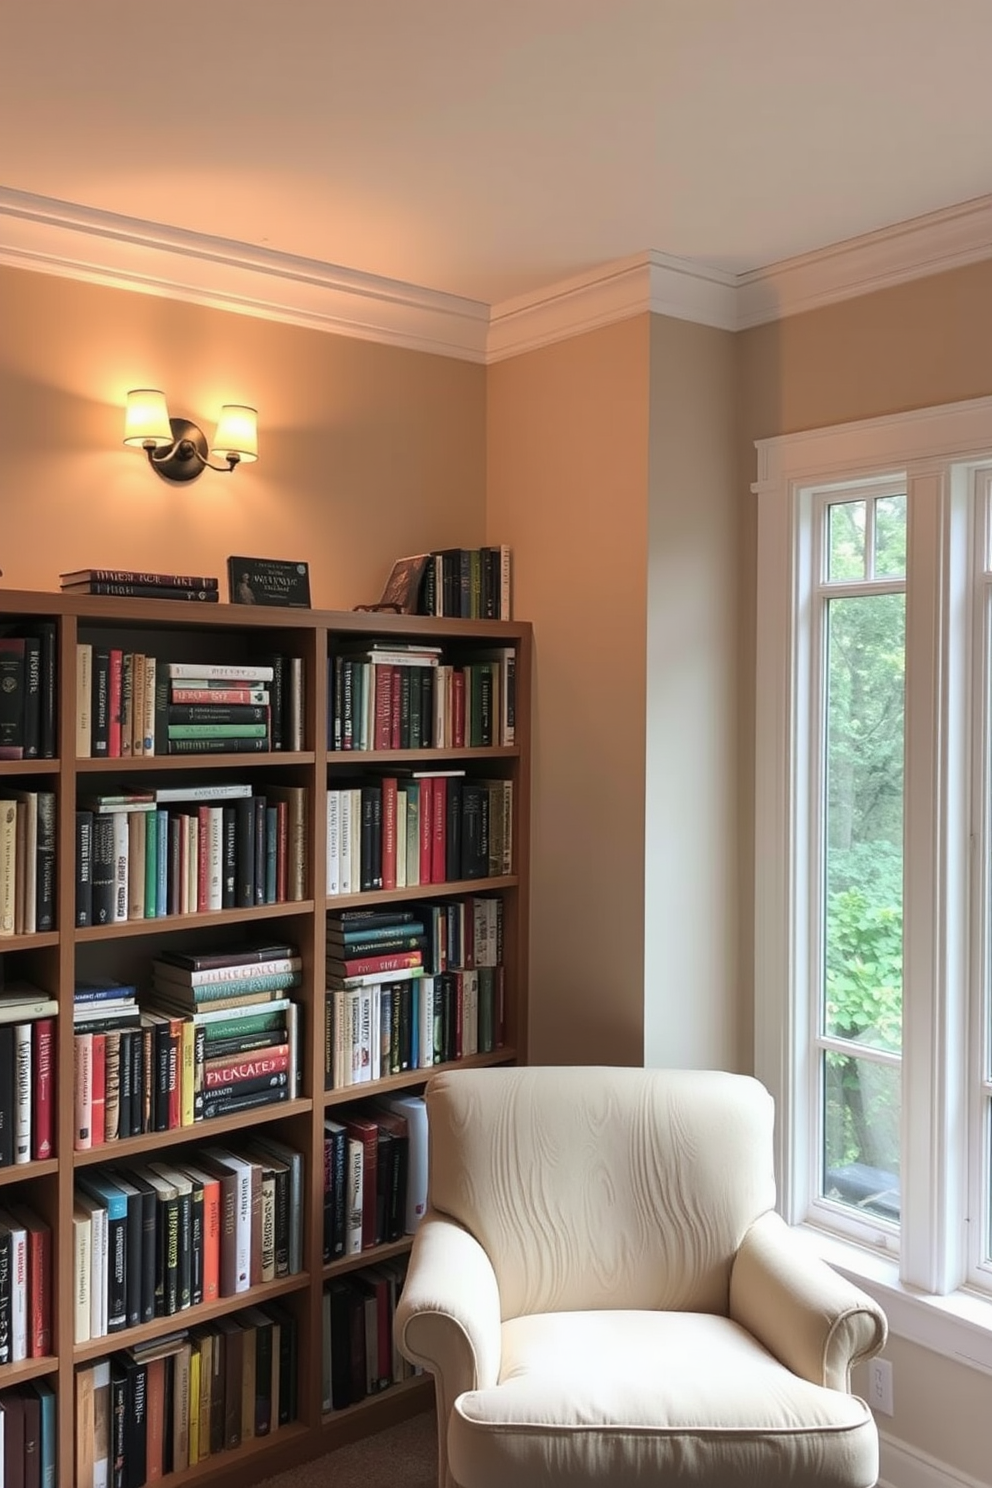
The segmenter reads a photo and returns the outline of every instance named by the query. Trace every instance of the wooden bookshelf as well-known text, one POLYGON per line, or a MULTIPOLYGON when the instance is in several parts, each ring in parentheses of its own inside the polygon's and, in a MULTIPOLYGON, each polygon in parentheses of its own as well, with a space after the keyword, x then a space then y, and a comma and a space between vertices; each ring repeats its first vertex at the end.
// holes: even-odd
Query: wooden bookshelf
POLYGON ((501 899, 503 924, 504 1032, 500 1048, 465 1059, 475 1065, 526 1060, 529 848, 531 629, 525 622, 475 621, 353 612, 305 611, 0 590, 0 633, 25 632, 31 620, 55 622, 57 640, 56 758, 0 761, 0 790, 50 790, 56 803, 55 916, 53 929, 0 939, 0 959, 8 981, 24 978, 57 1000, 55 1158, 0 1169, 0 1208, 17 1200, 33 1208, 52 1228, 53 1341, 51 1355, 0 1366, 0 1392, 44 1377, 57 1396, 57 1478, 65 1486, 75 1481, 75 1370, 84 1362, 273 1297, 298 1323, 298 1419, 290 1425, 169 1477, 222 1487, 256 1480, 378 1430, 430 1404, 432 1386, 426 1377, 404 1381, 341 1411, 322 1410, 321 1296, 331 1278, 407 1253, 411 1237, 323 1263, 323 1123, 345 1104, 375 1093, 419 1093, 432 1070, 417 1068, 362 1085, 327 1090, 324 1077, 325 925, 328 910, 485 895, 501 899), (73 1151, 73 989, 78 974, 141 980, 157 950, 209 947, 212 933, 227 944, 253 925, 300 947, 304 983, 289 994, 302 1005, 302 1080, 297 1100, 78 1152, 73 1151), (143 1162, 160 1151, 169 1158, 250 1129, 269 1131, 304 1154, 303 1272, 78 1346, 73 1339, 73 1192, 75 1175, 102 1162, 143 1162), (78 798, 122 785, 188 780, 192 771, 202 783, 236 781, 304 787, 308 794, 306 899, 239 909, 76 928, 75 812, 78 798), (301 658, 304 690, 303 750, 291 752, 76 759, 76 652, 83 641, 153 654, 161 660, 247 663, 275 652, 301 658), (347 775, 392 765, 416 769, 451 768, 513 780, 513 874, 414 887, 326 896, 326 792, 347 775), (515 742, 486 748, 334 750, 329 724, 329 661, 341 646, 367 641, 442 645, 459 663, 498 647, 513 647, 516 667, 515 742))

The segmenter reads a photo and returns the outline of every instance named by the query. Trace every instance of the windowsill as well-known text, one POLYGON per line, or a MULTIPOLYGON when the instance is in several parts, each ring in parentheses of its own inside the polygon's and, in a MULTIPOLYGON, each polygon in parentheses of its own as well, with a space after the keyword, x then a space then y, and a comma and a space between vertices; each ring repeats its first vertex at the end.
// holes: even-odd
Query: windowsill
POLYGON ((808 1226, 799 1226, 800 1230, 815 1251, 835 1269, 866 1291, 884 1310, 892 1333, 956 1361, 992 1374, 992 1298, 963 1289, 946 1296, 934 1296, 908 1287, 899 1280, 897 1262, 808 1226))

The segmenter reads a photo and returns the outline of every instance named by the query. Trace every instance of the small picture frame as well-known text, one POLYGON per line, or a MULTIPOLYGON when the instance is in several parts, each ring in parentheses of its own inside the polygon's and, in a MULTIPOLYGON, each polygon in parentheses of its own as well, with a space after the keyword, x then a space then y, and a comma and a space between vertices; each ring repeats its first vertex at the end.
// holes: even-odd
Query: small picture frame
POLYGON ((260 557, 230 556, 227 561, 230 604, 289 607, 310 609, 311 605, 308 563, 260 557))

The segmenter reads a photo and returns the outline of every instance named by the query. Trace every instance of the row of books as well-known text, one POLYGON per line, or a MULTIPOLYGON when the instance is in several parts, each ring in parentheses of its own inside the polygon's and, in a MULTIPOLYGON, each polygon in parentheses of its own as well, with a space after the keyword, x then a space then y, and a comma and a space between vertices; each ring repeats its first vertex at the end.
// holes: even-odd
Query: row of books
POLYGON ((420 1372, 400 1354, 394 1338, 393 1321, 406 1273, 406 1261, 394 1258, 331 1280, 322 1293, 322 1409, 326 1412, 343 1409, 420 1372))
POLYGON ((76 645, 76 758, 142 759, 161 755, 244 752, 299 751, 304 745, 304 691, 302 658, 278 653, 256 663, 237 664, 169 661, 154 655, 83 640, 76 645))
POLYGON ((3 1488, 56 1488, 56 1397, 52 1385, 45 1379, 31 1381, 19 1387, 0 1391, 0 1468, 3 1488))
POLYGON ((28 1205, 12 1202, 0 1210, 0 1366, 46 1356, 52 1353, 52 1235, 48 1224, 28 1205))
POLYGON ((449 617, 508 620, 512 618, 512 580, 510 547, 505 545, 474 549, 452 548, 434 551, 428 555, 419 587, 417 613, 449 617))
POLYGON ((415 1232, 426 1209, 428 1149, 426 1103, 421 1095, 387 1095, 338 1109, 324 1121, 323 1222, 323 1254, 325 1262, 392 1242, 415 1232))
POLYGON ((303 1155, 262 1131, 232 1149, 212 1145, 176 1154, 171 1162, 80 1169, 76 1176, 73 1218, 74 1337, 76 1344, 124 1331, 159 1317, 167 1317, 302 1270, 303 1155))
POLYGON ((16 987, 0 993, 0 1168, 51 1159, 55 1154, 55 1051, 57 1000, 48 998, 40 989, 19 983, 16 987))
POLYGON ((467 777, 465 770, 417 771, 366 777, 328 790, 326 860, 328 896, 506 875, 512 872, 513 780, 467 777))
POLYGON ((421 965, 428 975, 451 970, 469 970, 500 965, 503 958, 503 902, 501 896, 468 894, 449 901, 398 903, 383 908, 331 910, 326 919, 328 986, 362 985, 381 978, 375 975, 421 965))
POLYGON ((0 938, 49 931, 54 928, 55 904, 56 810, 54 792, 11 788, 8 784, 0 801, 0 938))
POLYGON ((296 1419, 298 1406, 298 1327, 292 1312, 276 1303, 248 1307, 205 1324, 116 1352, 76 1370, 74 1488, 140 1488, 278 1430, 296 1419))
POLYGON ((55 622, 33 619, 27 626, 4 626, 0 639, 0 760, 54 758, 56 754, 56 723, 57 637, 55 622))
POLYGON ((503 966, 427 975, 412 971, 360 987, 329 989, 325 1000, 324 1052, 324 1088, 338 1089, 499 1049, 505 1041, 503 966))
POLYGON ((477 660, 454 663, 444 661, 442 647, 382 641, 357 652, 341 651, 328 661, 328 737, 331 750, 346 751, 508 746, 515 744, 516 684, 516 653, 513 647, 495 648, 477 660))
POLYGON ((307 792, 303 786, 266 785, 264 793, 253 794, 251 786, 215 787, 212 795, 191 800, 188 787, 166 787, 85 798, 76 813, 76 925, 86 926, 303 900, 307 881, 307 792))

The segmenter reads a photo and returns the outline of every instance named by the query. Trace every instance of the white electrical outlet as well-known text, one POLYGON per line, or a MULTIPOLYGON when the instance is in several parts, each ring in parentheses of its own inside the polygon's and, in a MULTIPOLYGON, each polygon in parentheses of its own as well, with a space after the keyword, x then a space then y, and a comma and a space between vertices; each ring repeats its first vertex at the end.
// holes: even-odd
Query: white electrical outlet
POLYGON ((890 1416, 894 1413, 893 1394, 893 1375, 891 1362, 883 1358, 875 1358, 869 1362, 868 1369, 869 1398, 868 1403, 873 1411, 890 1416))

